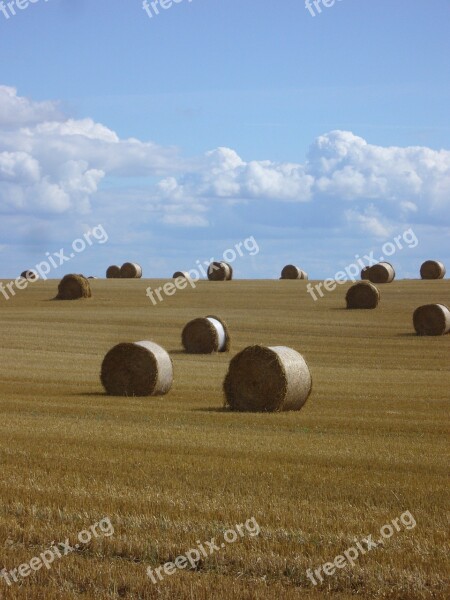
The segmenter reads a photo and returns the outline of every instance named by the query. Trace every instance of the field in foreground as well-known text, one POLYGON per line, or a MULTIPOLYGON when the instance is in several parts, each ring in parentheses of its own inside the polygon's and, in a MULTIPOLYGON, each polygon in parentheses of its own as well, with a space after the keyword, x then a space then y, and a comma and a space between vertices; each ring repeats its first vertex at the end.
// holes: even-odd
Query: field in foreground
POLYGON ((301 281, 260 281, 200 282, 195 290, 182 290, 155 307, 145 295, 145 288, 162 282, 138 280, 95 280, 92 299, 72 302, 54 302, 57 281, 37 282, 7 301, 0 297, 0 458, 1 462, 0 567, 9 571, 39 555, 54 542, 75 541, 79 532, 109 516, 115 534, 100 537, 10 586, 0 578, 0 596, 9 599, 206 599, 383 598, 409 600, 448 597, 448 482, 447 427, 450 381, 450 336, 420 339, 412 331, 412 311, 422 303, 450 301, 450 281, 402 281, 381 287, 381 306, 375 311, 344 311, 346 284, 314 303, 301 281), (313 376, 313 393, 300 413, 238 414, 224 411, 221 386, 231 356, 251 343, 292 346, 305 356, 313 376), (114 343, 150 339, 167 348, 174 362, 175 380, 171 392, 163 398, 113 398, 105 396, 98 377, 102 358, 114 343), (182 353, 180 333, 187 320, 212 313, 222 316, 231 328, 232 348, 229 355, 197 356, 182 353), (224 531, 253 517, 260 527, 259 536, 246 535, 202 560, 195 570, 178 570, 155 586, 145 573, 148 566, 155 568, 214 538, 222 540, 224 531), (403 527, 384 543, 314 586, 305 571, 318 568, 371 534, 376 541, 382 527, 409 510, 418 525, 410 529, 403 527))

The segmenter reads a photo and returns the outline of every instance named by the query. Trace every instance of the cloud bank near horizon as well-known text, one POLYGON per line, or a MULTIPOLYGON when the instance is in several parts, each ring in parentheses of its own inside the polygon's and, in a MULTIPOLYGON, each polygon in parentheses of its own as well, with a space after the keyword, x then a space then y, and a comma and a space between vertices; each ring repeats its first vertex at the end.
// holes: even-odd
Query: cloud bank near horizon
POLYGON ((250 234, 262 225, 268 230, 332 230, 334 238, 365 237, 382 238, 411 225, 422 226, 448 235, 450 224, 450 151, 419 147, 385 147, 373 145, 351 132, 337 130, 321 135, 314 140, 303 163, 276 162, 269 160, 244 160, 233 148, 219 147, 194 158, 184 158, 179 149, 133 138, 122 139, 110 128, 89 118, 77 119, 65 114, 57 102, 32 100, 20 96, 15 88, 0 85, 0 193, 1 235, 14 226, 25 241, 27 236, 46 236, 53 223, 83 223, 90 220, 107 222, 118 230, 126 228, 128 235, 118 235, 118 243, 131 243, 145 239, 145 231, 150 232, 156 227, 193 239, 209 226, 212 237, 222 226, 232 231, 236 223, 246 221, 250 234))

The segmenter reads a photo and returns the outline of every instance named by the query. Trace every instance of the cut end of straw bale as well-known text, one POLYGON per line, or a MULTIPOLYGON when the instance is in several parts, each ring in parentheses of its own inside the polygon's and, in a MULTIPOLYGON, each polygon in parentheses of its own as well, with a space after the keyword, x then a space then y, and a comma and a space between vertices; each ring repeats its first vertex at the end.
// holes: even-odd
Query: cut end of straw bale
POLYGON ((225 263, 228 267, 229 271, 227 275, 227 280, 232 280, 233 278, 233 268, 231 264, 229 263, 225 263))
POLYGON ((308 280, 308 274, 304 271, 298 267, 294 265, 286 265, 282 270, 281 275, 281 279, 303 279, 308 280))
POLYGON ((223 384, 226 405, 235 411, 268 412, 295 410, 300 410, 308 398, 312 388, 312 378, 307 364, 301 354, 290 348, 282 346, 270 347, 256 345, 248 347, 235 356, 230 362, 228 371, 223 384))
POLYGON ((90 298, 92 295, 89 281, 82 275, 68 274, 61 280, 58 286, 58 293, 55 299, 60 300, 73 300, 83 298, 90 298))
POLYGON ((225 322, 218 317, 210 315, 204 318, 198 318, 187 323, 182 332, 182 344, 187 353, 198 354, 208 354, 216 352, 225 352, 229 351, 231 343, 228 327, 225 322))
POLYGON ((173 274, 172 278, 175 279, 181 278, 185 279, 189 279, 189 274, 186 272, 178 271, 173 274))
POLYGON ((421 266, 420 270, 420 274, 422 279, 432 280, 437 279, 443 279, 446 274, 446 269, 444 265, 441 261, 427 260, 421 266))
POLYGON ((113 347, 106 355, 102 363, 100 379, 108 395, 117 396, 158 396, 166 394, 171 388, 173 381, 173 368, 170 356, 162 347, 150 341, 143 341, 132 343, 121 343, 113 347))
POLYGON ((136 263, 126 262, 121 266, 120 271, 120 278, 142 278, 142 270, 141 266, 136 263))
POLYGON ((233 272, 231 267, 228 263, 221 261, 215 261, 210 264, 208 268, 207 274, 210 281, 226 281, 232 279, 233 272))
POLYGON ((450 331, 450 310, 446 305, 440 304, 429 304, 418 307, 414 312, 413 317, 413 323, 416 333, 423 336, 436 336, 448 334, 450 331))
POLYGON ((121 276, 121 271, 119 266, 115 265, 110 265, 112 266, 109 266, 106 272, 106 277, 109 278, 120 278, 121 276))
POLYGON ((346 295, 347 309, 373 309, 378 306, 380 299, 380 293, 376 286, 367 281, 357 283, 350 287, 346 295))

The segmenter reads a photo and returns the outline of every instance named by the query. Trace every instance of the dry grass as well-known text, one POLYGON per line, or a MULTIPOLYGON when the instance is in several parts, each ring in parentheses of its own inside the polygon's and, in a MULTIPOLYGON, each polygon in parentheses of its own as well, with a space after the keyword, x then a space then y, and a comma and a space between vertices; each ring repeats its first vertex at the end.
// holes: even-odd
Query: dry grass
POLYGON ((0 579, 0 594, 8 600, 133 599, 256 599, 263 600, 305 598, 417 600, 448 597, 446 495, 450 336, 418 337, 412 327, 412 312, 419 305, 446 301, 450 295, 450 281, 395 282, 383 289, 383 301, 377 311, 346 311, 344 302, 347 284, 314 303, 300 281, 233 281, 219 288, 205 281, 154 306, 145 295, 146 280, 93 280, 93 300, 77 303, 51 303, 58 283, 37 281, 8 301, 0 297, 0 454, 1 458, 0 565, 12 570, 40 553, 53 541, 75 540, 78 531, 109 515, 115 528, 115 536, 92 542, 89 546, 56 562, 51 570, 41 570, 9 589, 0 579), (239 414, 222 411, 222 384, 230 356, 183 354, 179 334, 193 313, 218 313, 226 319, 233 337, 233 355, 250 344, 285 345, 302 352, 313 374, 313 392, 299 413, 239 414), (163 398, 113 398, 104 396, 98 374, 104 354, 116 343, 149 337, 170 351, 176 367, 173 390, 163 398), (145 574, 147 565, 157 566, 253 516, 261 526, 261 536, 237 541, 204 561, 196 572, 179 571, 155 587, 145 574), (305 570, 333 560, 357 539, 373 533, 408 509, 416 517, 416 529, 396 533, 383 548, 374 550, 315 589, 305 576, 305 570))

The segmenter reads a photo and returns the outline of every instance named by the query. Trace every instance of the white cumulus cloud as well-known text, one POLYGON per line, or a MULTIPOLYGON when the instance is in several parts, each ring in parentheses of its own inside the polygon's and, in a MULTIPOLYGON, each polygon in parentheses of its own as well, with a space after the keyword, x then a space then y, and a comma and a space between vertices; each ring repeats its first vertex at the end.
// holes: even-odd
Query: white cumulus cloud
MULTIPOLYGON (((450 151, 419 147, 386 147, 374 145, 348 131, 332 131, 320 136, 313 142, 303 163, 277 162, 270 160, 244 160, 233 148, 219 147, 192 161, 180 158, 176 149, 133 138, 122 139, 110 128, 89 118, 75 119, 62 114, 56 102, 37 102, 20 96, 13 87, 0 86, 0 213, 4 215, 20 214, 45 218, 52 215, 87 214, 97 206, 113 215, 132 207, 135 214, 146 214, 162 224, 180 227, 205 227, 212 222, 219 223, 224 213, 230 221, 239 219, 241 207, 247 207, 246 215, 261 213, 269 224, 271 213, 278 227, 292 227, 303 223, 308 227, 337 227, 343 231, 354 227, 362 233, 383 237, 398 224, 410 222, 438 227, 450 225, 450 151), (282 202, 291 216, 283 226, 281 211, 275 207, 282 202), (120 187, 101 185, 109 178, 121 178, 120 187), (145 178, 140 187, 136 188, 135 178, 145 178), (261 211, 253 210, 255 203, 259 203, 261 211)), ((136 225, 142 225, 138 215, 136 225)))
POLYGON ((90 211, 92 199, 106 175, 122 177, 151 177, 165 174, 181 163, 174 148, 161 147, 151 142, 143 142, 133 138, 123 140, 111 129, 88 118, 77 120, 62 116, 56 104, 51 102, 34 102, 18 95, 13 87, 0 86, 0 211, 7 214, 11 212, 62 214, 66 212, 85 213, 90 211))
POLYGON ((383 147, 374 145, 348 131, 333 131, 317 138, 311 147, 304 163, 277 163, 269 160, 244 162, 232 149, 222 148, 206 153, 200 167, 177 178, 172 176, 159 182, 158 186, 161 197, 170 200, 191 202, 194 198, 207 204, 212 201, 228 199, 236 201, 259 200, 270 200, 277 202, 320 204, 317 216, 317 225, 321 222, 324 207, 328 205, 335 214, 337 207, 343 222, 360 224, 363 230, 381 235, 386 233, 389 221, 403 222, 414 216, 415 221, 450 223, 450 150, 434 150, 424 147, 383 147))

